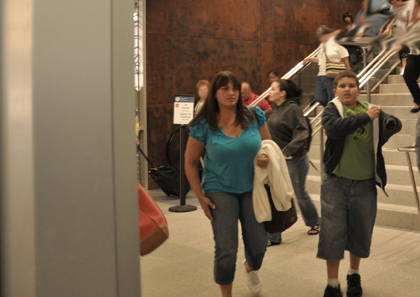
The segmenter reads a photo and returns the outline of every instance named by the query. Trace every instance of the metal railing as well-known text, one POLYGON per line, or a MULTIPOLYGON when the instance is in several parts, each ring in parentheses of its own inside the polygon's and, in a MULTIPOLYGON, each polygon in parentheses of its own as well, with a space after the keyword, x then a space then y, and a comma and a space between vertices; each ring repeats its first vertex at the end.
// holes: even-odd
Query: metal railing
POLYGON ((417 188, 416 184, 410 156, 410 152, 414 152, 415 153, 416 151, 414 146, 409 146, 411 147, 404 147, 398 148, 399 153, 400 152, 404 152, 406 155, 407 162, 411 180, 412 185, 414 194, 415 201, 418 213, 420 216, 420 203, 417 188))
MULTIPOLYGON (((280 79, 290 79, 297 75, 299 73, 306 69, 310 64, 312 62, 305 63, 301 61, 293 68, 280 79)), ((249 106, 254 107, 258 105, 261 101, 268 97, 271 90, 270 86, 266 91, 261 94, 256 100, 252 102, 249 106)), ((316 57, 318 54, 321 48, 319 47, 309 55, 306 58, 316 57)))

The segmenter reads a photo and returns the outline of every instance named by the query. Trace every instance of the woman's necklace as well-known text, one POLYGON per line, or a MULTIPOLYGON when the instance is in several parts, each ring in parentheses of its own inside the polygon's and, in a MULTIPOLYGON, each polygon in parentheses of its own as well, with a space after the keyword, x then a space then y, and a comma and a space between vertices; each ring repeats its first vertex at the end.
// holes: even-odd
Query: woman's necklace
MULTIPOLYGON (((235 137, 239 137, 242 131, 240 131, 240 126, 234 124, 232 125, 224 126, 224 129, 227 129, 229 133, 228 132, 228 136, 235 137)), ((226 135, 226 130, 225 133, 226 135)))
POLYGON ((220 121, 221 123, 223 128, 223 132, 228 136, 237 138, 238 137, 239 137, 242 132, 242 128, 241 125, 237 125, 235 120, 233 123, 229 123, 222 117, 221 116, 220 121))

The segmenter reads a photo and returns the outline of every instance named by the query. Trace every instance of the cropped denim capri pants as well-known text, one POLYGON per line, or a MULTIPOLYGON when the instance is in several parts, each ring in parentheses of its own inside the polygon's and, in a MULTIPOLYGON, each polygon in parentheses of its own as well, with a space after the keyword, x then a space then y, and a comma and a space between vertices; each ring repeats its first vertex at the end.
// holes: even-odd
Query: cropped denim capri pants
POLYGON ((267 234, 263 224, 257 222, 254 214, 252 200, 252 192, 237 194, 222 192, 205 194, 217 208, 210 210, 213 218, 212 226, 214 235, 215 245, 214 279, 217 284, 222 285, 227 285, 233 282, 235 273, 238 245, 238 221, 240 221, 242 229, 242 233, 245 249, 245 257, 248 264, 253 270, 260 270, 267 246, 267 234))
POLYGON ((364 180, 352 180, 339 177, 333 174, 332 176, 324 175, 321 187, 321 226, 317 257, 322 259, 334 261, 343 259, 345 249, 360 258, 367 258, 370 253, 372 234, 377 212, 377 192, 375 178, 364 180))

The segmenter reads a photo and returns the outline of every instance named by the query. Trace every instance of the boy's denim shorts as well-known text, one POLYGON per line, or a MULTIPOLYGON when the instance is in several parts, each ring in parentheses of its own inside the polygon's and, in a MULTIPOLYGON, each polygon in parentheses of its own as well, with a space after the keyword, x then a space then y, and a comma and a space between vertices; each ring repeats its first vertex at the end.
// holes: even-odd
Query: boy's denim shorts
POLYGON ((352 180, 339 177, 334 174, 330 176, 324 175, 321 187, 321 226, 317 257, 322 259, 334 261, 343 259, 345 250, 349 251, 354 255, 361 258, 366 258, 369 256, 373 229, 376 217, 377 207, 377 192, 375 180, 374 178, 366 180, 352 180))

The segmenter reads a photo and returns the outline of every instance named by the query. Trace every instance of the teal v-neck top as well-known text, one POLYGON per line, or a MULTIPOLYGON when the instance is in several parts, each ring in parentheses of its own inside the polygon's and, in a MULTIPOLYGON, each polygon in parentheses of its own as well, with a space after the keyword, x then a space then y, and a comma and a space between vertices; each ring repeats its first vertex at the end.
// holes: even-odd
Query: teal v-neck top
POLYGON ((253 187, 254 171, 254 159, 261 147, 262 141, 258 127, 266 124, 265 114, 260 108, 256 107, 255 109, 258 121, 253 121, 247 129, 244 129, 240 136, 236 138, 225 135, 221 126, 217 131, 211 130, 205 120, 201 120, 198 124, 190 127, 190 136, 199 141, 205 143, 204 172, 203 171, 202 189, 205 194, 209 193, 222 192, 234 193, 238 194, 252 191, 253 187))

